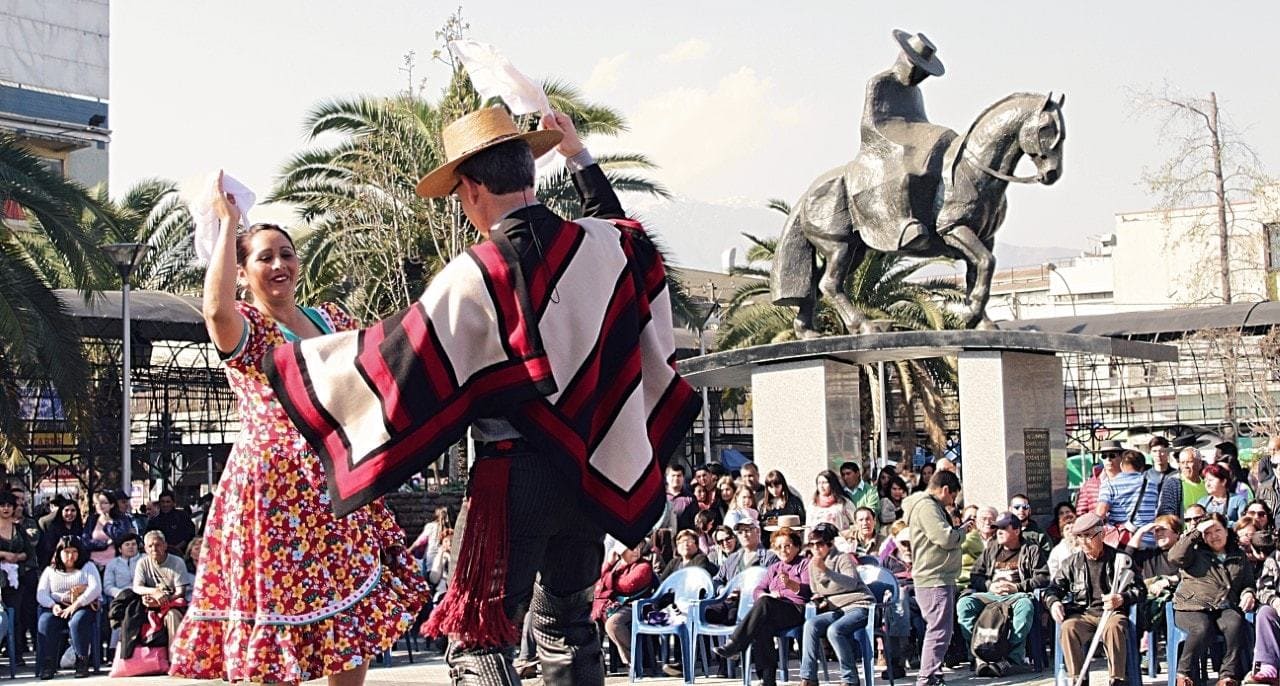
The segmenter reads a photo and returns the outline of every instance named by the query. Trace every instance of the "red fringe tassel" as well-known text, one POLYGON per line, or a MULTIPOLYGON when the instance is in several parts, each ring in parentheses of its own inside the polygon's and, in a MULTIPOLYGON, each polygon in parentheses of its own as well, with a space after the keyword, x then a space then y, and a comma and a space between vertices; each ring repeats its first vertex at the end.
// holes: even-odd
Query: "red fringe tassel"
POLYGON ((475 465, 459 553, 446 594, 421 630, 423 636, 448 636, 464 649, 511 646, 517 642, 519 633, 506 614, 503 603, 508 564, 507 496, 509 479, 510 457, 480 459, 475 465))

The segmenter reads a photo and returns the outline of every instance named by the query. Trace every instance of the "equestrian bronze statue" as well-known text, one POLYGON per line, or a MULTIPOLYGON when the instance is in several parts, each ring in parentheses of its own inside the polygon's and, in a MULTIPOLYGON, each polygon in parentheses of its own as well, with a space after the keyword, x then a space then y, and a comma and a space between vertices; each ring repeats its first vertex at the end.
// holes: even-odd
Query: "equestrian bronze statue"
POLYGON ((819 291, 832 302, 850 334, 868 330, 868 322, 842 289, 849 272, 872 250, 924 258, 948 258, 965 262, 967 295, 963 320, 967 328, 991 325, 984 315, 994 269, 993 240, 1006 214, 1005 192, 1009 183, 1053 184, 1061 176, 1063 143, 1065 139, 1064 96, 1023 93, 1008 96, 984 110, 963 135, 928 122, 919 85, 924 79, 945 73, 934 46, 925 36, 894 31, 901 52, 891 68, 872 77, 868 83, 861 125, 861 150, 852 162, 822 174, 794 205, 779 240, 770 280, 773 303, 798 307, 795 329, 801 337, 817 337, 813 319, 819 291), (1015 168, 1025 154, 1034 162, 1035 175, 1016 177, 1015 168))

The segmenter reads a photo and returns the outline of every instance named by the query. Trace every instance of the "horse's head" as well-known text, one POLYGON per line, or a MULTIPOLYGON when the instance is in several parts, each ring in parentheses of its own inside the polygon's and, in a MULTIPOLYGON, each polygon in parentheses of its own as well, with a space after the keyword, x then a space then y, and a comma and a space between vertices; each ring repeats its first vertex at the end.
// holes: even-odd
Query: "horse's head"
POLYGON ((1055 100, 1051 92, 1045 98, 1039 112, 1035 115, 1026 119, 1019 132, 1019 144, 1024 153, 1030 157, 1036 167, 1038 180, 1047 186, 1054 183, 1061 177, 1063 145, 1065 138, 1065 121, 1062 109, 1066 95, 1061 95, 1055 100))

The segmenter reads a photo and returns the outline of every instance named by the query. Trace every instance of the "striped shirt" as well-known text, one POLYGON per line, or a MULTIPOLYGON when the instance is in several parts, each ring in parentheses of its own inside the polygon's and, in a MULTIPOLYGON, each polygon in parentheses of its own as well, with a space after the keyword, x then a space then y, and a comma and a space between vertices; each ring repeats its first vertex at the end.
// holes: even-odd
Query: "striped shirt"
POLYGON ((1122 472, 1101 485, 1097 502, 1109 504, 1107 523, 1117 525, 1132 521, 1137 527, 1154 522, 1159 505, 1159 484, 1141 472, 1122 472))

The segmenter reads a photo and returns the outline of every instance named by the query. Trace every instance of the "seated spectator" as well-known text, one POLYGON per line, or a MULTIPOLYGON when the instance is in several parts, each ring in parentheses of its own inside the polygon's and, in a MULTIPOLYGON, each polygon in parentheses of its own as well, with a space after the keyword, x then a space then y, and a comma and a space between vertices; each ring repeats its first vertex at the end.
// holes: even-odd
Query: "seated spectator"
POLYGON ((753 591, 755 601, 750 611, 724 645, 713 648, 714 653, 724 659, 733 659, 751 646, 755 671, 763 686, 776 686, 777 653, 774 644, 774 634, 804 624, 804 607, 812 595, 808 567, 809 559, 801 555, 801 537, 799 532, 787 526, 772 533, 771 544, 780 559, 769 567, 766 576, 753 591))
POLYGON ((183 557, 188 572, 194 577, 197 571, 203 546, 203 536, 195 536, 188 544, 183 557))
MULTIPOLYGON (((694 501, 692 506, 696 507, 696 512, 707 512, 711 514, 718 525, 722 522, 724 513, 719 509, 714 485, 707 486, 700 482, 695 482, 692 489, 694 501)), ((702 473, 708 473, 704 469, 702 473)))
POLYGON ((1063 514, 1059 520, 1060 529, 1064 534, 1062 539, 1051 551, 1047 559, 1050 579, 1055 578, 1064 561, 1076 551, 1076 540, 1071 528, 1078 517, 1073 510, 1063 514))
POLYGON ((603 622, 604 631, 617 651, 623 663, 629 667, 631 662, 632 600, 648 595, 655 585, 655 578, 651 564, 644 558, 648 542, 643 541, 635 547, 628 549, 619 545, 620 550, 613 550, 601 569, 601 577, 596 587, 591 617, 593 621, 603 622))
POLYGON ((891 571, 898 579, 900 584, 910 584, 911 578, 912 555, 910 535, 911 531, 904 520, 899 520, 890 527, 891 536, 886 539, 878 555, 881 566, 891 571))
POLYGON ((878 473, 876 477, 876 487, 878 495, 882 498, 886 496, 891 482, 897 475, 896 469, 891 465, 885 465, 878 473))
POLYGON ((1063 501, 1056 504, 1054 508, 1054 519, 1046 529, 1046 533, 1049 537, 1051 542, 1056 546, 1064 538, 1065 532, 1069 531, 1069 523, 1064 525, 1063 518, 1066 513, 1070 513, 1071 522, 1075 521, 1076 511, 1074 505, 1067 501, 1063 501))
POLYGON ((1248 680, 1253 683, 1274 685, 1280 682, 1280 551, 1273 550, 1266 559, 1256 584, 1258 606, 1254 622, 1255 628, 1253 671, 1248 680))
POLYGON ((112 495, 116 503, 117 511, 129 518, 132 531, 140 536, 145 532, 147 523, 145 516, 139 513, 134 512, 132 506, 132 501, 129 495, 121 491, 116 491, 112 495))
POLYGON ((135 571, 132 590, 141 597, 143 606, 152 613, 157 614, 164 624, 170 647, 176 638, 178 629, 187 605, 187 596, 191 591, 192 580, 184 562, 179 556, 170 554, 168 544, 162 531, 152 529, 143 536, 146 556, 138 562, 135 571))
POLYGON ((1254 521, 1255 526, 1258 531, 1272 531, 1275 529, 1274 522, 1274 514, 1271 508, 1266 502, 1256 499, 1249 502, 1245 510, 1245 514, 1251 517, 1254 521))
POLYGON ((762 525, 768 526, 775 525, 779 516, 786 515, 798 516, 801 521, 805 520, 806 515, 804 506, 800 499, 792 492, 783 474, 775 469, 767 474, 765 481, 766 496, 763 502, 759 503, 760 515, 762 525))
POLYGON ((104 572, 107 565, 116 555, 115 542, 131 531, 133 523, 128 516, 119 511, 112 493, 100 492, 93 497, 95 510, 89 517, 83 529, 82 538, 83 547, 89 552, 89 556, 100 572, 104 572))
POLYGON ((808 518, 803 520, 809 529, 820 523, 831 523, 839 532, 849 528, 854 524, 854 507, 841 484, 839 477, 832 470, 822 470, 815 479, 815 491, 808 509, 808 518))
POLYGON ((75 659, 75 678, 89 677, 89 659, 93 639, 94 617, 102 591, 101 582, 95 566, 88 563, 88 556, 82 552, 79 536, 63 536, 54 545, 51 564, 42 572, 37 589, 37 601, 43 609, 38 620, 38 634, 44 661, 38 674, 41 680, 52 679, 56 673, 60 652, 58 648, 63 635, 69 630, 75 659))
POLYGON ((1164 604, 1170 600, 1180 577, 1179 569, 1169 558, 1169 552, 1179 539, 1183 529, 1182 521, 1174 515, 1162 515, 1154 522, 1139 528, 1135 533, 1125 551, 1133 560, 1136 574, 1142 579, 1147 591, 1147 597, 1139 613, 1140 629, 1159 632, 1163 629, 1165 617, 1164 604))
MULTIPOLYGON (((1212 513, 1180 539, 1170 551, 1169 558, 1180 570, 1180 579, 1173 596, 1174 622, 1187 634, 1179 655, 1177 670, 1177 686, 1192 686, 1205 652, 1219 634, 1225 638, 1224 652, 1219 673, 1219 686, 1237 686, 1246 674, 1244 653, 1247 624, 1243 614, 1254 611, 1256 602, 1254 573, 1221 513, 1212 513)), ((1211 465, 1207 470, 1221 465, 1211 465)))
POLYGON ((1207 512, 1203 506, 1195 504, 1186 509, 1183 519, 1184 523, 1184 529, 1193 528, 1206 518, 1207 512))
POLYGON ((1227 468, 1231 476, 1233 492, 1242 496, 1247 500, 1253 500, 1253 492, 1249 486, 1248 473, 1240 461, 1238 448, 1234 442, 1224 441, 1215 446, 1216 463, 1222 465, 1227 468))
POLYGON ((1075 683, 1078 675, 1089 666, 1084 663, 1084 656, 1096 631, 1102 631, 1101 643, 1107 656, 1109 681, 1112 686, 1122 686, 1127 683, 1127 642, 1132 628, 1126 608, 1142 601, 1146 593, 1135 571, 1129 575, 1129 582, 1119 589, 1114 586, 1119 573, 1117 561, 1127 568, 1132 566, 1126 555, 1106 546, 1102 539, 1103 521, 1094 513, 1085 513, 1078 517, 1071 528, 1080 548, 1065 561, 1045 593, 1044 600, 1054 620, 1061 625, 1061 644, 1069 683, 1075 683), (1114 610, 1106 626, 1098 627, 1104 610, 1114 610))
MULTIPOLYGON (((725 586, 744 570, 751 567, 769 567, 778 561, 777 555, 771 550, 763 546, 759 524, 754 520, 744 520, 737 525, 736 532, 740 547, 730 555, 713 578, 718 588, 725 586)), ((737 616, 737 606, 741 591, 735 591, 726 598, 724 602, 710 604, 704 614, 708 622, 720 625, 734 624, 737 616)))
POLYGON ((903 515, 903 509, 902 504, 909 493, 908 485, 899 477, 895 476, 890 479, 887 487, 881 494, 881 503, 880 520, 882 531, 886 531, 893 523, 902 519, 903 515))
POLYGON ((1202 471, 1203 480, 1207 494, 1198 502, 1208 514, 1221 513, 1226 520, 1228 527, 1234 526, 1235 522, 1243 515, 1248 499, 1244 496, 1234 492, 1231 474, 1227 467, 1223 465, 1214 464, 1205 466, 1202 471))
POLYGON ((157 509, 149 520, 145 531, 161 531, 168 547, 168 552, 180 558, 184 553, 187 546, 196 533, 194 524, 189 513, 185 510, 178 508, 175 494, 171 491, 167 490, 161 492, 157 500, 157 509))
POLYGON ((739 522, 749 519, 759 522, 759 516, 756 506, 756 501, 754 491, 751 487, 743 485, 737 488, 734 499, 734 507, 727 512, 723 520, 725 525, 735 528, 739 522))
POLYGON ((664 581, 678 570, 688 567, 699 567, 705 570, 710 576, 719 572, 716 566, 710 562, 699 547, 699 535, 695 530, 686 529, 678 532, 675 537, 676 554, 663 570, 660 577, 660 581, 664 581))
POLYGON ((885 538, 878 528, 878 515, 872 508, 863 506, 856 509, 854 516, 854 526, 844 534, 849 549, 856 557, 869 556, 875 556, 884 542, 885 538))
POLYGON ((136 567, 141 558, 140 544, 141 538, 137 533, 129 533, 120 538, 115 544, 116 556, 107 566, 103 578, 103 594, 109 600, 114 599, 121 591, 132 587, 136 567))
POLYGON ((725 563, 739 548, 738 538, 735 532, 728 527, 721 525, 712 530, 712 549, 707 558, 717 565, 718 571, 717 575, 725 573, 725 563))
POLYGON ((713 513, 705 510, 697 512, 693 519, 693 529, 698 535, 698 546, 701 552, 710 559, 716 548, 713 539, 713 532, 719 525, 719 521, 713 513))
MULTIPOLYGON (((1021 665, 1025 656, 1025 642, 1035 620, 1035 604, 1030 594, 1049 585, 1049 578, 1046 558, 1039 546, 1023 539, 1022 524, 1015 515, 1006 511, 994 523, 996 537, 995 544, 987 546, 982 556, 972 569, 968 589, 973 592, 958 600, 956 608, 957 617, 966 645, 970 644, 974 627, 982 611, 992 602, 1010 603, 1012 618, 1009 659, 1015 665, 1021 665)), ((980 676, 1003 676, 1009 672, 1009 665, 996 665, 997 674, 980 674, 980 676)))
POLYGON ((930 479, 936 471, 936 465, 931 462, 923 463, 917 472, 916 482, 913 487, 913 492, 920 492, 926 490, 930 479))
POLYGON ((973 568, 990 543, 995 541, 996 535, 994 524, 999 515, 995 507, 986 506, 976 508, 973 530, 968 531, 961 545, 962 557, 961 570, 957 583, 968 585, 973 568))
POLYGON ((848 498, 852 501, 855 507, 865 507, 878 514, 880 497, 877 489, 870 481, 864 480, 861 465, 856 461, 846 461, 840 465, 840 476, 848 498))
POLYGON ((818 665, 825 660, 823 637, 828 640, 838 657, 841 686, 858 686, 862 654, 852 635, 867 626, 869 609, 875 598, 859 575, 856 558, 836 550, 834 544, 839 534, 833 526, 822 522, 808 533, 810 587, 818 614, 805 621, 800 668, 801 686, 818 686, 818 665))
POLYGON ((734 509, 737 489, 731 476, 726 475, 719 477, 716 483, 716 501, 715 506, 720 512, 721 521, 725 522, 727 514, 730 510, 734 509))

